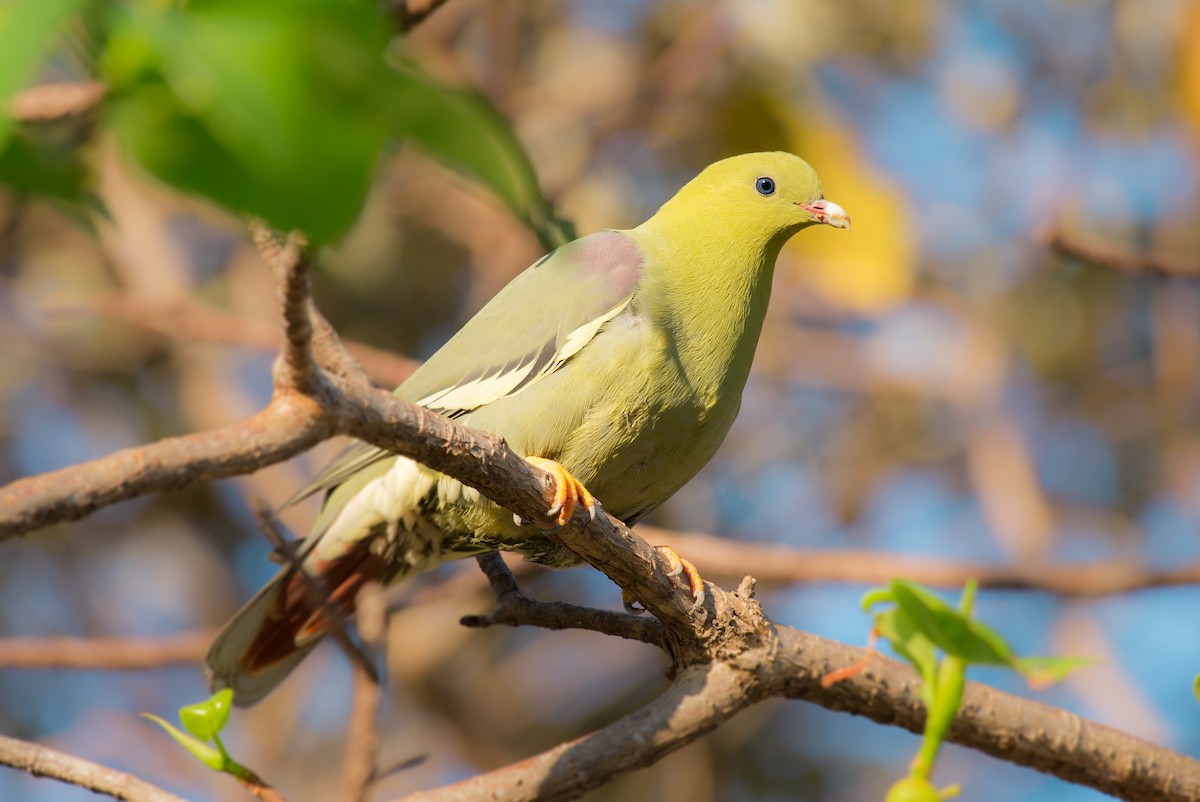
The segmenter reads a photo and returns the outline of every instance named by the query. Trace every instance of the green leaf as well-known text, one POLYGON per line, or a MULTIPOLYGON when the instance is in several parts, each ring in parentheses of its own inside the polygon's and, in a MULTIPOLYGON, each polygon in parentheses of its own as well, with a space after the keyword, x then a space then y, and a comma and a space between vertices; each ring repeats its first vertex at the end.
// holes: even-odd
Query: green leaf
POLYGON ((938 661, 935 647, 932 641, 918 630, 912 620, 899 609, 894 609, 875 615, 875 627, 880 636, 889 641, 897 654, 910 663, 922 678, 921 692, 922 698, 928 706, 932 704, 938 661))
POLYGON ((371 4, 341 0, 194 0, 183 10, 160 10, 141 5, 116 19, 103 66, 112 90, 112 124, 122 145, 149 173, 181 189, 203 195, 233 210, 260 216, 277 229, 302 229, 317 245, 340 237, 355 220, 364 201, 386 132, 377 109, 385 102, 388 72, 383 55, 389 29, 371 4))
POLYGON ((940 802, 957 796, 961 790, 958 785, 951 786, 945 789, 937 790, 925 777, 909 776, 897 781, 889 790, 885 798, 885 802, 940 802))
POLYGON ((159 725, 177 742, 208 767, 216 771, 224 771, 226 760, 224 754, 206 743, 204 743, 181 731, 166 721, 155 715, 142 712, 141 716, 159 725))
POLYGON ((508 122, 485 97, 475 92, 451 88, 440 84, 410 65, 401 65, 395 73, 388 106, 393 135, 412 142, 445 164, 491 189, 513 213, 533 230, 548 249, 554 249, 576 238, 571 225, 555 217, 549 204, 542 194, 531 162, 508 122))
POLYGON ((966 664, 961 659, 951 656, 947 656, 942 659, 938 668, 932 701, 927 701, 927 717, 924 729, 921 748, 912 764, 912 775, 927 778, 931 776, 938 752, 961 704, 965 683, 966 664))
POLYGON ((895 598, 889 586, 869 589, 863 596, 860 603, 863 610, 868 611, 875 605, 886 603, 895 603, 895 598))
POLYGON ((226 688, 216 693, 206 701, 186 706, 180 709, 179 714, 181 722, 187 731, 206 742, 214 740, 226 724, 230 714, 233 694, 231 689, 226 688))
POLYGON ((1013 668, 1022 674, 1032 688, 1043 688, 1060 681, 1076 670, 1093 664, 1097 661, 1093 658, 1063 656, 1059 657, 1032 657, 1018 658, 1013 661, 1013 668))
POLYGON ((890 586, 900 609, 911 618, 916 628, 942 650, 971 664, 990 664, 1009 665, 1014 657, 1011 649, 1001 636, 989 627, 974 620, 917 584, 903 580, 894 580, 890 586))
POLYGON ((35 140, 19 130, 11 136, 7 147, 0 151, 0 182, 22 193, 34 193, 68 201, 78 200, 83 190, 87 174, 78 149, 35 140))
POLYGON ((0 4, 0 152, 5 148, 13 123, 7 113, 8 101, 29 78, 41 59, 45 57, 48 44, 60 28, 83 5, 83 0, 25 0, 25 2, 0 4))
POLYGON ((1193 688, 1192 688, 1194 696, 1200 701, 1200 674, 1197 674, 1193 682, 1193 688))

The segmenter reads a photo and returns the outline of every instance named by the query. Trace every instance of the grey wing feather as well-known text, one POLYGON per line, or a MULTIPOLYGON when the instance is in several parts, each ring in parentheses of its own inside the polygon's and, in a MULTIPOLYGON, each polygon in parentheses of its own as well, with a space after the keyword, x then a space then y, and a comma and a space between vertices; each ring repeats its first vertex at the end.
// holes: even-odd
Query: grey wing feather
MULTIPOLYGON (((395 391, 398 396, 454 418, 517 392, 559 369, 630 303, 642 275, 643 263, 640 248, 624 233, 608 230, 579 239, 542 258, 521 273, 395 391)), ((314 494, 333 489, 363 469, 391 456, 390 452, 362 442, 354 442, 312 482, 286 502, 290 505, 314 494)))
POLYGON ((313 495, 340 485, 356 473, 392 455, 392 453, 365 442, 353 441, 310 482, 295 493, 280 508, 285 509, 296 504, 313 495))

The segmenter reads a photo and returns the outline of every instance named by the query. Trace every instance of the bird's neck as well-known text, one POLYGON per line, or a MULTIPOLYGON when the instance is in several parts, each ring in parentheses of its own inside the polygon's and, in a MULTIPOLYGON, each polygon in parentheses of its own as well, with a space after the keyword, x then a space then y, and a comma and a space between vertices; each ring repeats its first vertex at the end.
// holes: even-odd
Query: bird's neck
POLYGON ((704 405, 711 406, 719 400, 737 402, 747 378, 767 308, 775 262, 786 235, 765 241, 733 236, 727 229, 694 218, 660 220, 661 214, 634 231, 646 257, 646 281, 656 284, 655 291, 644 294, 654 306, 645 310, 666 330, 684 375, 704 405), (684 250, 677 243, 688 243, 684 250))

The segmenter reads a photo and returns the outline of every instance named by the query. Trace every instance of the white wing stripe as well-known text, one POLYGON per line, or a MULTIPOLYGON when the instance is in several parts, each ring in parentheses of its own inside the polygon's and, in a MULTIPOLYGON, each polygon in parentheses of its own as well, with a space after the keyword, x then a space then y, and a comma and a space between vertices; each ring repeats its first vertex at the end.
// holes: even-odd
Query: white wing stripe
POLYGON ((632 299, 628 298, 603 315, 579 327, 568 334, 562 345, 536 374, 532 374, 538 360, 536 354, 527 361, 507 370, 503 366, 492 374, 461 384, 442 389, 420 399, 415 403, 429 408, 444 410, 471 410, 508 396, 521 387, 555 371, 591 341, 605 324, 617 316, 628 306, 632 299))
POLYGON ((556 354, 551 363, 552 367, 543 372, 549 372, 555 369, 572 356, 579 352, 598 332, 603 325, 618 315, 628 306, 632 299, 631 296, 600 317, 581 326, 570 333, 556 354))
POLYGON ((473 409, 503 397, 509 393, 529 376, 535 366, 532 360, 528 363, 517 367, 506 373, 502 371, 459 385, 448 388, 421 399, 417 403, 423 406, 439 409, 473 409))

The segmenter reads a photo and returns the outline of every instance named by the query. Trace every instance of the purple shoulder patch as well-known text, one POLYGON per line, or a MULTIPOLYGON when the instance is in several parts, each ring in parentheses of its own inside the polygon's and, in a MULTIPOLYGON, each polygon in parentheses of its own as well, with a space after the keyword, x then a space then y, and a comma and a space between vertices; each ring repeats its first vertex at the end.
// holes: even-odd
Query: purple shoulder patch
POLYGON ((578 249, 572 256, 577 260, 583 275, 601 278, 616 295, 625 295, 634 289, 641 277, 643 261, 641 252, 637 245, 620 231, 603 231, 577 240, 578 249))

